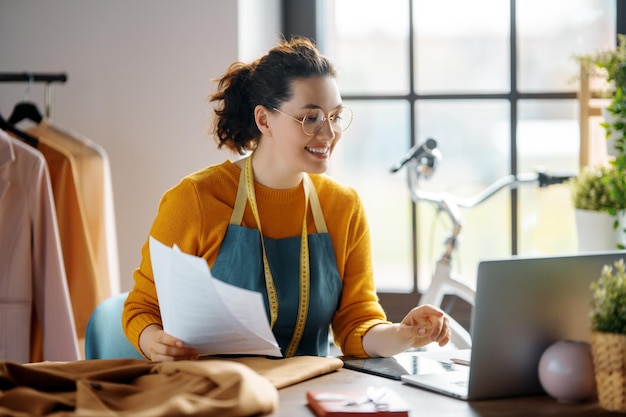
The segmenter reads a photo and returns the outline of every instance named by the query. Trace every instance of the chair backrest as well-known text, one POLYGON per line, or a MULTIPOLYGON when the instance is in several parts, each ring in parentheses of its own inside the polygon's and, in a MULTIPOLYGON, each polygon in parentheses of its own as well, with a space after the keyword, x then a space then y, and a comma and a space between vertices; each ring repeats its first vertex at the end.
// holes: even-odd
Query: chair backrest
POLYGON ((143 359, 143 357, 128 340, 125 335, 122 326, 122 315, 124 303, 127 297, 128 291, 109 298, 100 303, 93 312, 87 324, 85 340, 85 355, 86 359, 107 359, 130 358, 138 358, 143 359))

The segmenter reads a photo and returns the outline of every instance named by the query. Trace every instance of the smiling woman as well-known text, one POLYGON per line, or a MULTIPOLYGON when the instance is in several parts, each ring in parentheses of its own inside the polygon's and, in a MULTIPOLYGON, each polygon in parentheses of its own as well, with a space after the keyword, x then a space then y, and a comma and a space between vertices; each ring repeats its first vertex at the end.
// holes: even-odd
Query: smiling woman
MULTIPOLYGON (((206 259, 216 279, 262 294, 269 322, 283 356, 306 355, 328 356, 329 329, 344 355, 360 357, 392 355, 412 347, 418 347, 434 342, 444 346, 451 338, 447 318, 439 308, 427 305, 411 308, 399 324, 389 322, 378 300, 374 284, 368 223, 360 199, 355 190, 325 175, 331 156, 352 119, 352 112, 343 105, 333 66, 307 38, 283 40, 265 55, 249 64, 234 63, 219 80, 217 90, 210 98, 216 104, 214 132, 219 147, 225 147, 247 157, 205 168, 186 177, 163 196, 150 236, 168 246, 177 245, 181 251, 206 259)), ((154 281, 149 246, 146 242, 142 252, 143 260, 134 275, 135 284, 126 301, 123 320, 126 334, 135 347, 152 360, 180 360, 197 358, 198 351, 163 328, 154 281)))

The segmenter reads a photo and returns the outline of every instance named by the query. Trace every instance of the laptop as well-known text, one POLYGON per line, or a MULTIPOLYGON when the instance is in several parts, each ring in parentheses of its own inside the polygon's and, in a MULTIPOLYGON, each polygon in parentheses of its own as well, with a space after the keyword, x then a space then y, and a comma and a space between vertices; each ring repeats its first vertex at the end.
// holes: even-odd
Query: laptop
POLYGON ((405 383, 466 400, 490 399, 545 394, 538 377, 538 366, 540 358, 545 349, 558 340, 590 340, 590 322, 591 282, 599 279, 603 265, 611 265, 620 258, 626 258, 626 250, 550 257, 517 257, 479 262, 476 292, 470 327, 472 338, 472 350, 455 351, 405 352, 390 358, 379 358, 353 361, 345 367, 401 380, 405 383))

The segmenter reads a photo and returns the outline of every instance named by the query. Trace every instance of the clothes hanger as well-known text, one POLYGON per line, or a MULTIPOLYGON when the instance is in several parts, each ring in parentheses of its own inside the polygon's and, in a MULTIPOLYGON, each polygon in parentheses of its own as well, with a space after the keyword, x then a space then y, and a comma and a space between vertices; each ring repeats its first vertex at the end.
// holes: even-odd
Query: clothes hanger
POLYGON ((24 97, 22 101, 16 104, 11 115, 9 116, 8 123, 15 126, 20 122, 24 120, 29 120, 37 124, 39 124, 43 118, 36 104, 28 100, 28 94, 34 82, 33 75, 29 73, 29 84, 24 94, 24 97))
POLYGON ((20 122, 24 120, 29 120, 37 124, 39 124, 43 118, 36 104, 32 102, 28 101, 23 101, 16 104, 11 115, 9 116, 8 123, 15 125, 20 122))
POLYGON ((28 144, 36 148, 39 144, 39 140, 37 138, 18 129, 13 125, 9 123, 3 118, 0 113, 0 129, 13 134, 19 139, 28 144))

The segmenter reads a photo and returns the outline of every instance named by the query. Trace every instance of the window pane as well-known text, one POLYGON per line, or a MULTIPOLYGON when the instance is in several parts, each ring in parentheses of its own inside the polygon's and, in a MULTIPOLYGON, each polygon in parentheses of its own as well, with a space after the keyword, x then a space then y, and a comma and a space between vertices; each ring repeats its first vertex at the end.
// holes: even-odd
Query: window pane
POLYGON ((382 2, 375 0, 328 0, 324 2, 322 23, 324 27, 322 47, 324 53, 332 59, 338 69, 343 94, 409 94, 409 68, 408 35, 409 31, 408 0, 394 0, 382 2))
POLYGON ((416 90, 417 94, 438 93, 491 92, 504 92, 509 90, 510 85, 509 20, 509 2, 501 0, 414 0, 416 90))
POLYGON ((550 91, 575 91, 578 85, 571 81, 579 71, 574 56, 586 54, 615 46, 616 20, 616 7, 615 0, 579 0, 574 3, 570 0, 517 0, 518 52, 518 80, 519 90, 525 92, 550 91))
POLYGON ((354 121, 334 150, 328 174, 346 184, 352 186, 359 192, 365 208, 370 228, 376 284, 379 290, 409 292, 414 288, 413 281, 411 214, 411 207, 409 193, 403 176, 390 174, 390 167, 405 154, 409 147, 409 104, 405 101, 344 101, 354 112, 354 121))
MULTIPOLYGON (((484 190, 486 186, 509 173, 510 110, 508 102, 500 100, 433 100, 419 102, 417 108, 418 131, 416 135, 420 138, 432 137, 436 139, 443 156, 435 174, 421 184, 421 188, 435 192, 446 192, 459 197, 470 197, 484 190)), ((452 261, 452 270, 472 282, 475 278, 478 260, 488 257, 507 256, 511 252, 510 201, 508 190, 503 190, 474 208, 460 209, 463 221, 460 243, 452 261)), ((435 263, 443 253, 445 240, 451 231, 452 223, 444 213, 439 214, 427 203, 420 203, 418 229, 419 285, 422 290, 428 287, 435 263)))
MULTIPOLYGON (((522 100, 519 104, 518 143, 518 159, 520 172, 533 172, 542 167, 547 173, 576 174, 578 170, 579 133, 576 109, 577 105, 576 100, 522 100)), ((543 254, 573 253, 577 250, 574 212, 569 187, 564 184, 541 188, 531 186, 519 188, 520 199, 519 234, 520 254, 530 255, 543 254)))
MULTIPOLYGON (((529 100, 516 103, 517 144, 510 144, 511 112, 508 100, 427 99, 420 94, 510 93, 510 64, 511 2, 504 0, 387 0, 326 0, 317 2, 322 6, 320 47, 336 64, 345 101, 355 110, 355 121, 335 151, 329 174, 358 189, 365 206, 370 224, 377 285, 381 291, 409 291, 413 289, 413 253, 417 254, 419 290, 427 288, 436 262, 443 253, 445 239, 451 230, 449 220, 429 203, 418 203, 416 218, 412 218, 410 195, 407 189, 405 170, 390 175, 389 169, 410 147, 410 118, 414 116, 417 142, 433 136, 438 142, 443 158, 434 176, 420 184, 422 188, 466 197, 475 195, 488 185, 510 173, 511 145, 516 149, 518 172, 532 172, 540 165, 550 172, 576 170, 578 155, 578 126, 574 100, 529 100), (413 23, 414 62, 409 61, 409 20, 413 23), (416 102, 414 112, 409 111, 410 104, 388 95, 405 95, 416 102), (412 248, 412 221, 417 222, 417 248, 412 248), (351 96, 372 95, 372 101, 348 100, 351 96), (409 96, 410 75, 414 77, 415 96, 409 96), (413 7, 412 17, 408 14, 410 3, 413 7)), ((515 24, 518 91, 526 92, 576 91, 577 65, 572 56, 615 46, 615 0, 516 0, 515 24)), ((524 254, 569 252, 577 247, 568 187, 561 185, 544 188, 525 186, 518 189, 518 253, 524 254)), ((511 256, 511 193, 507 187, 476 207, 460 210, 464 221, 461 240, 453 258, 453 271, 474 281, 478 262, 485 258, 511 256)))

